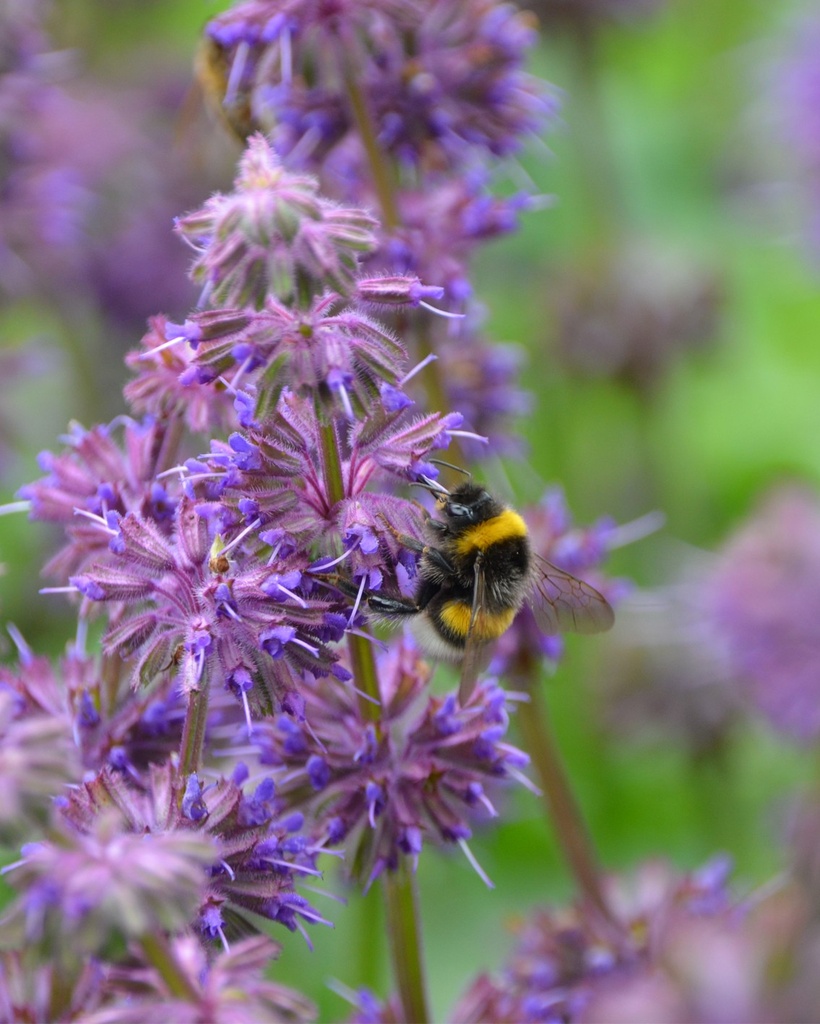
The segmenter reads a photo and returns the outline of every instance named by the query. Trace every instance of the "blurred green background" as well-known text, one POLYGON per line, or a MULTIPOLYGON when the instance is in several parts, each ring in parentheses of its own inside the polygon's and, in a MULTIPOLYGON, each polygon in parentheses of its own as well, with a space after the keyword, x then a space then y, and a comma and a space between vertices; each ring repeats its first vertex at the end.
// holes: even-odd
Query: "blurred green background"
MULTIPOLYGON (((767 120, 765 83, 795 12, 788 5, 749 0, 672 0, 649 15, 603 28, 583 56, 572 34, 546 31, 532 69, 562 90, 561 125, 521 161, 540 193, 554 197, 551 207, 527 214, 519 234, 487 248, 478 261, 476 291, 488 308, 490 335, 525 346, 532 356, 526 384, 537 394, 534 412, 521 427, 533 450, 530 462, 506 469, 521 498, 534 498, 544 481, 560 481, 581 524, 608 513, 623 522, 657 508, 667 516, 663 531, 615 553, 610 569, 648 588, 669 583, 689 553, 714 550, 770 484, 792 476, 815 482, 819 466, 820 281, 786 209, 759 201, 790 172, 767 120), (563 366, 557 355, 556 288, 573 273, 594 277, 633 244, 668 254, 710 276, 719 295, 717 316, 700 349, 674 358, 649 391, 622 379, 586 378, 563 366)), ((778 837, 785 800, 816 771, 813 756, 781 741, 750 715, 734 722, 713 751, 695 753, 655 729, 612 732, 601 709, 614 664, 630 641, 615 637, 569 644, 566 661, 547 684, 557 737, 605 867, 625 871, 646 858, 664 857, 681 867, 695 867, 721 849, 735 857, 737 891, 745 893, 777 872, 782 857, 778 837)), ((498 826, 476 835, 471 847, 497 887, 488 892, 459 853, 424 853, 420 871, 425 942, 434 1004, 440 1018, 478 967, 496 968, 512 942, 511 924, 538 902, 567 900, 572 885, 536 798, 522 792, 511 797, 498 826)), ((3 345, 12 348, 47 337, 50 362, 41 372, 2 391, 3 412, 15 428, 1 486, 5 499, 38 473, 34 457, 76 418, 87 425, 117 413, 123 347, 37 303, 17 301, 0 310, 3 345), (88 387, 87 375, 105 363, 106 384, 88 387)), ((59 45, 77 48, 83 72, 113 79, 175 64, 186 76, 201 26, 221 5, 188 0, 97 2, 76 0, 58 5, 54 28, 59 45)), ((325 1020, 344 1015, 344 1003, 326 987, 328 978, 388 990, 377 893, 341 908, 316 895, 315 904, 335 922, 335 930, 314 930, 315 952, 307 952, 300 936, 275 936, 286 946, 276 976, 319 1000, 325 1020)), ((54 599, 38 597, 38 571, 50 547, 49 532, 17 515, 0 519, 0 610, 39 650, 60 650, 72 627, 54 599)), ((227 189, 237 149, 196 113, 184 133, 210 132, 210 147, 222 150, 223 187, 227 189)))

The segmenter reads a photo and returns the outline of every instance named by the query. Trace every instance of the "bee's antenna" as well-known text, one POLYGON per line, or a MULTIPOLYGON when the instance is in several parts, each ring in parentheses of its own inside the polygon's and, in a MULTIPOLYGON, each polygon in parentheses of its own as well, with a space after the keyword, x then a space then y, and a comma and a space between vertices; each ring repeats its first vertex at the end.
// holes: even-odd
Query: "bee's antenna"
POLYGON ((463 468, 443 460, 435 459, 429 459, 430 462, 437 465, 446 467, 465 476, 470 482, 472 478, 472 473, 463 468))

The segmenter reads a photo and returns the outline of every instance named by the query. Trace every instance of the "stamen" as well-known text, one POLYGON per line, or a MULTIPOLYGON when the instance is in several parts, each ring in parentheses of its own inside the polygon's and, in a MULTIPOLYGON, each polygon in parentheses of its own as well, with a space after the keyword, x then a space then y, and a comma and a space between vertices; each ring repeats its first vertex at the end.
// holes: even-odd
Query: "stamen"
POLYGON ((335 893, 304 883, 300 883, 300 891, 303 890, 311 892, 316 894, 325 896, 338 903, 344 906, 348 906, 348 901, 344 898, 335 893))
POLYGON ((286 25, 282 31, 280 37, 280 57, 281 79, 285 84, 290 85, 292 81, 292 55, 291 34, 289 29, 286 25))
POLYGON ((495 889, 494 884, 481 867, 477 860, 464 839, 460 837, 457 841, 462 850, 473 868, 481 879, 489 889, 495 889))
POLYGON ((467 314, 461 313, 456 313, 436 308, 422 299, 419 303, 420 306, 435 314, 448 319, 464 319, 467 314))
POLYGON ((620 524, 613 529, 608 544, 609 548, 616 548, 636 542, 662 529, 666 522, 666 517, 663 512, 655 510, 624 524, 620 524))
POLYGON ((489 438, 484 436, 475 434, 474 432, 457 430, 448 430, 447 432, 450 436, 463 438, 480 442, 485 444, 489 443, 489 438))
POLYGON ((250 49, 250 44, 244 39, 237 47, 225 91, 225 95, 223 101, 223 106, 227 106, 235 99, 242 76, 244 73, 250 49))
POLYGON ((310 868, 306 866, 271 857, 266 857, 262 859, 267 863, 294 871, 312 875, 319 878, 323 877, 323 873, 317 869, 310 868))
POLYGON ((236 878, 235 873, 228 863, 222 858, 219 862, 229 876, 232 881, 236 878))
POLYGON ((72 594, 80 592, 78 588, 73 586, 66 586, 64 587, 51 587, 41 588, 37 593, 44 594, 72 594))
POLYGON ((223 949, 226 953, 230 952, 230 948, 228 942, 226 938, 223 930, 221 926, 217 926, 217 933, 222 941, 223 949))
POLYGON ((75 651, 79 657, 85 657, 87 647, 88 621, 84 616, 79 616, 77 624, 77 628, 75 636, 75 651))
POLYGON ((245 715, 248 734, 250 739, 253 729, 249 704, 246 690, 242 689, 241 694, 245 715))
POLYGON ((347 390, 343 384, 338 385, 338 392, 341 398, 342 404, 346 418, 350 421, 354 421, 355 417, 347 390))
POLYGON ((240 543, 245 537, 259 526, 262 522, 261 518, 256 518, 252 523, 243 530, 231 541, 222 548, 219 553, 221 555, 225 555, 240 543))
POLYGON ((314 947, 302 923, 296 917, 294 920, 294 924, 302 936, 311 952, 314 952, 314 947))
POLYGON ((181 464, 179 464, 164 471, 156 475, 155 479, 160 480, 166 477, 176 474, 183 478, 188 468, 181 464))
POLYGON ((535 795, 539 797, 543 795, 542 791, 522 772, 513 766, 509 765, 504 766, 506 772, 527 789, 535 795))
POLYGON ((103 517, 84 509, 76 507, 72 509, 75 515, 81 516, 90 520, 110 536, 115 537, 120 536, 118 531, 109 527, 107 522, 103 517))
POLYGON ((281 584, 277 584, 277 589, 288 595, 290 597, 305 610, 308 606, 307 603, 293 591, 285 587, 281 584))
POLYGON ((25 511, 29 511, 31 507, 31 502, 26 500, 19 500, 21 501, 11 502, 4 505, 0 505, 0 515, 12 514, 13 513, 25 511))
POLYGON ((17 648, 20 660, 26 663, 30 662, 33 658, 33 654, 32 650, 23 637, 19 629, 12 622, 6 623, 6 629, 17 648))
POLYGON ((358 612, 363 594, 366 580, 367 577, 363 575, 360 584, 356 599, 348 619, 348 627, 350 627, 358 612))
POLYGON ((484 792, 479 795, 479 800, 486 809, 491 817, 498 817, 498 812, 484 792))
POLYGON ((316 657, 319 655, 319 649, 296 637, 293 637, 289 642, 299 645, 308 651, 316 657))
POLYGON ((403 386, 429 364, 437 360, 438 356, 434 353, 430 353, 405 375, 399 382, 399 386, 403 387, 403 386))
POLYGON ((136 361, 146 361, 150 359, 155 355, 160 352, 175 346, 181 342, 188 341, 185 336, 181 335, 170 339, 136 356, 136 361))
POLYGON ((355 549, 353 546, 338 557, 328 562, 320 562, 308 567, 307 572, 313 573, 317 572, 322 573, 343 561, 344 559, 349 557, 355 549))
POLYGON ((196 305, 196 309, 201 309, 206 306, 210 299, 213 288, 213 281, 207 280, 198 298, 196 305))

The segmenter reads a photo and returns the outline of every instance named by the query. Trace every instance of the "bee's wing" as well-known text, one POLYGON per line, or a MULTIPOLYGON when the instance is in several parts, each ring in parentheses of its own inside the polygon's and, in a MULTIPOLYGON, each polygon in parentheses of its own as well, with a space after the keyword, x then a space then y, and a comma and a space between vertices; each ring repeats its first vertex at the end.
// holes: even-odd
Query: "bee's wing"
POLYGON ((475 563, 471 614, 465 644, 465 650, 461 670, 459 693, 459 701, 462 706, 467 702, 472 694, 479 676, 485 664, 488 645, 479 640, 474 627, 479 613, 485 604, 486 594, 485 579, 482 566, 482 560, 478 559, 475 563))
POLYGON ((608 601, 591 585, 560 569, 539 556, 534 555, 535 577, 530 596, 530 604, 539 627, 545 634, 552 635, 566 631, 590 634, 608 630, 614 624, 614 613, 608 601))

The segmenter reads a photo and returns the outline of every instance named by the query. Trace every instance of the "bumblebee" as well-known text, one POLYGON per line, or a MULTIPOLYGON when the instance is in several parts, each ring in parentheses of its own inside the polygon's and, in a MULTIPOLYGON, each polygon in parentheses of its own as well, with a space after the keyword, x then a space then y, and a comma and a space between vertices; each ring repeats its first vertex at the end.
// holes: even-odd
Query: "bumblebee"
POLYGON ((540 629, 549 635, 564 631, 593 633, 609 629, 615 620, 611 606, 595 588, 539 557, 532 549, 526 524, 520 513, 502 503, 481 486, 468 481, 450 491, 426 476, 419 484, 434 494, 440 518, 427 518, 428 544, 398 532, 385 520, 387 528, 403 546, 419 553, 417 589, 413 601, 377 594, 368 595, 367 604, 374 612, 387 618, 411 617, 411 630, 423 650, 432 657, 462 665, 459 700, 465 704, 473 691, 489 645, 507 630, 526 601, 530 604, 540 629))

